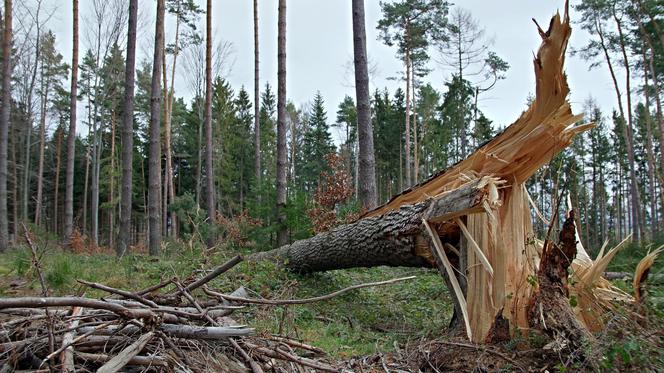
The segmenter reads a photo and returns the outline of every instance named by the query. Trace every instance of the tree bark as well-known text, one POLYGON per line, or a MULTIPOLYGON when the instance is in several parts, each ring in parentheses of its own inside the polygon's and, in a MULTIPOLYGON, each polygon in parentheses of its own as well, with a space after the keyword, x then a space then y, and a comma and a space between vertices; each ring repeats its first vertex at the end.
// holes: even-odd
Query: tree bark
POLYGON ((411 82, 412 68, 409 51, 407 49, 405 58, 406 70, 406 94, 405 101, 406 99, 405 118, 405 170, 405 189, 409 188, 412 184, 411 161, 410 125, 411 103, 410 105, 411 97, 410 93, 411 87, 411 82))
MULTIPOLYGON (((206 87, 205 110, 205 125, 206 147, 206 193, 207 211, 209 222, 212 226, 216 220, 215 189, 214 182, 213 155, 212 106, 212 13, 212 0, 207 0, 206 25, 206 87)), ((209 249, 214 246, 216 239, 213 228, 207 239, 207 245, 209 249)))
MULTIPOLYGON (((171 74, 170 87, 167 86, 166 70, 165 65, 165 57, 163 62, 164 66, 163 72, 164 76, 164 89, 166 93, 165 110, 164 127, 165 159, 166 163, 165 168, 165 176, 166 182, 164 186, 166 190, 165 197, 163 203, 163 218, 166 220, 169 213, 168 206, 175 201, 175 186, 173 176, 173 169, 171 131, 174 91, 174 80, 179 49, 181 15, 180 17, 181 8, 177 8, 175 38, 173 56, 173 62, 171 68, 171 74)), ((171 227, 170 234, 177 239, 177 232, 176 213, 171 214, 171 227)), ((168 234, 168 227, 165 223, 164 228, 168 234)), ((178 7, 182 5, 178 2, 178 7)))
POLYGON ((59 218, 59 197, 60 175, 61 163, 62 143, 63 131, 58 131, 56 138, 56 161, 54 187, 54 197, 53 230, 57 235, 59 228, 58 224, 59 218))
POLYGON ((41 65, 42 85, 43 91, 39 127, 39 135, 40 139, 37 181, 37 192, 35 212, 35 220, 34 218, 35 225, 40 226, 43 206, 43 176, 45 152, 46 134, 45 123, 46 125, 46 112, 48 108, 48 99, 50 83, 50 77, 44 78, 44 62, 42 61, 41 65))
POLYGON ((161 232, 161 177, 161 127, 160 123, 162 94, 160 80, 161 75, 162 63, 164 56, 163 42, 164 38, 164 24, 165 0, 157 0, 157 15, 155 31, 154 56, 152 70, 151 99, 149 166, 148 184, 149 182, 148 203, 149 227, 149 251, 150 255, 159 255, 162 235, 161 232))
MULTIPOLYGON (((279 261, 285 268, 297 272, 304 273, 357 267, 392 266, 432 267, 435 263, 428 244, 427 234, 422 225, 422 218, 437 223, 474 212, 481 211, 481 205, 487 196, 489 188, 485 185, 481 186, 481 180, 476 180, 435 199, 428 199, 417 204, 404 206, 380 216, 365 218, 354 223, 341 226, 308 239, 298 241, 271 251, 251 255, 248 260, 261 260, 270 259, 279 261)), ((459 240, 459 231, 445 224, 440 224, 438 232, 442 241, 456 245, 459 240)))
POLYGON ((616 15, 615 3, 612 8, 613 12, 613 17, 616 23, 619 37, 619 45, 623 59, 623 63, 626 75, 625 82, 627 105, 627 127, 626 125, 627 146, 631 183, 630 182, 633 222, 633 227, 635 235, 637 241, 642 240, 645 232, 643 213, 641 201, 640 190, 636 173, 636 163, 634 151, 633 120, 631 94, 631 68, 626 49, 628 41, 625 38, 622 28, 622 20, 616 15))
POLYGON ((69 245, 70 238, 73 232, 73 206, 75 150, 76 128, 76 116, 78 68, 78 0, 73 0, 73 40, 72 55, 71 78, 70 101, 70 121, 67 142, 67 151, 65 205, 64 240, 66 246, 69 245))
POLYGON ((355 83, 358 123, 359 165, 357 181, 359 192, 359 197, 363 208, 370 211, 377 206, 377 197, 374 150, 373 128, 371 120, 371 113, 369 91, 369 81, 366 42, 364 0, 353 0, 352 5, 355 83))
POLYGON ((277 131, 277 180, 276 184, 277 224, 277 245, 282 246, 286 244, 288 240, 288 235, 286 223, 287 181, 287 160, 286 137, 287 114, 286 109, 286 4, 286 0, 278 0, 278 74, 277 131))
POLYGON ((23 184, 22 207, 22 221, 25 222, 29 221, 29 214, 28 207, 31 194, 30 185, 31 175, 30 170, 32 141, 33 121, 33 99, 34 87, 36 83, 41 49, 41 26, 39 18, 41 7, 41 2, 37 2, 37 6, 35 18, 35 23, 36 33, 35 38, 36 42, 34 63, 33 63, 31 76, 27 94, 27 116, 26 141, 24 162, 23 169, 23 184))
POLYGON ((253 0, 254 51, 254 120, 255 152, 255 165, 256 189, 259 191, 256 197, 260 199, 260 190, 262 174, 261 163, 261 147, 260 124, 260 85, 259 66, 260 62, 259 57, 259 34, 258 11, 258 0, 253 0))
POLYGON ((8 133, 10 117, 11 99, 11 73, 12 75, 11 60, 12 28, 12 0, 5 0, 4 4, 5 8, 2 47, 3 45, 3 61, 2 72, 3 76, 2 85, 2 104, 0 120, 0 252, 7 250, 9 243, 8 221, 7 200, 7 183, 8 175, 7 171, 8 155, 8 133))
POLYGON ((132 202, 133 190, 132 192, 133 160, 133 128, 135 73, 136 41, 137 25, 137 5, 138 0, 130 0, 129 7, 129 16, 126 63, 125 70, 125 90, 122 135, 122 179, 120 211, 120 227, 118 235, 118 245, 116 249, 116 254, 120 257, 124 255, 127 251, 131 242, 131 222, 132 202))

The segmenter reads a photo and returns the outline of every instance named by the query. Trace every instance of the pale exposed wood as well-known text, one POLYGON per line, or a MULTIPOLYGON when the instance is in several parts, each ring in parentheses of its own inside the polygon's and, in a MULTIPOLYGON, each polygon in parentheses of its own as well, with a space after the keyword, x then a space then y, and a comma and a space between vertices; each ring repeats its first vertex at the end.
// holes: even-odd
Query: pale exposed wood
POLYGON ((632 285, 634 290, 634 297, 637 302, 641 302, 644 296, 642 287, 648 275, 650 269, 653 265, 655 260, 664 249, 664 244, 655 250, 648 253, 638 264, 636 268, 634 277, 632 285))
POLYGON ((98 369, 97 373, 113 373, 117 372, 130 362, 136 355, 138 355, 145 346, 154 336, 154 332, 147 332, 139 337, 139 339, 127 347, 111 359, 98 369))
POLYGON ((83 309, 82 307, 73 307, 71 315, 73 318, 68 325, 68 329, 73 329, 63 335, 62 342, 62 346, 68 346, 61 352, 60 359, 62 363, 62 367, 61 371, 64 373, 71 372, 75 372, 74 359, 74 349, 71 344, 75 337, 76 333, 76 328, 81 320, 76 316, 81 316, 83 309))
POLYGON ((477 243, 465 225, 460 219, 456 218, 455 221, 460 228, 463 233, 470 244, 470 245, 475 251, 475 253, 483 266, 490 275, 493 276, 494 271, 489 261, 482 251, 482 250, 477 243))
POLYGON ((422 223, 431 237, 434 247, 433 249, 437 256, 443 264, 448 276, 449 280, 452 284, 454 292, 460 307, 466 328, 467 335, 470 341, 472 338, 472 330, 468 313, 466 300, 462 290, 457 280, 456 275, 451 264, 444 251, 443 246, 437 233, 434 232, 426 220, 424 218, 422 223))

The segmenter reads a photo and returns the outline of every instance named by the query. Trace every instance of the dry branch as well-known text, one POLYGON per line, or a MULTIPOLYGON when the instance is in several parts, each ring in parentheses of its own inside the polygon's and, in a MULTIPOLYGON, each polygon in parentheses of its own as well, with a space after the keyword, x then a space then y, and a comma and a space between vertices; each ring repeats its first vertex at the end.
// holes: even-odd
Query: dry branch
POLYGON ((247 298, 224 294, 207 289, 204 290, 208 294, 219 298, 242 303, 247 303, 269 305, 285 305, 304 304, 317 302, 330 299, 337 296, 341 295, 350 291, 368 287, 381 286, 387 285, 416 278, 416 276, 407 276, 409 277, 398 278, 384 281, 360 284, 351 286, 326 295, 310 298, 300 299, 278 300, 247 298))
POLYGON ((112 358, 101 367, 99 368, 98 373, 113 373, 117 372, 130 362, 135 356, 139 354, 148 342, 153 338, 154 334, 153 332, 149 332, 140 336, 139 339, 123 350, 119 354, 112 358))
POLYGON ((92 299, 80 297, 22 297, 18 298, 0 298, 0 309, 15 308, 35 308, 58 307, 72 307, 76 306, 94 309, 103 309, 113 312, 119 316, 129 319, 153 319, 157 317, 152 311, 145 309, 130 309, 120 305, 92 299))
POLYGON ((79 279, 76 281, 89 287, 97 289, 125 297, 125 298, 132 299, 147 306, 155 308, 159 307, 156 303, 150 300, 144 298, 134 293, 114 288, 101 284, 79 279))
MULTIPOLYGON (((156 356, 135 356, 127 362, 127 365, 154 366, 164 367, 168 366, 167 360, 165 358, 156 356)), ((76 351, 75 354, 77 358, 93 362, 99 362, 103 363, 108 361, 112 359, 112 357, 105 354, 101 354, 87 353, 76 351)))
MULTIPOLYGON (((185 291, 190 292, 206 284, 215 278, 229 270, 239 263, 243 260, 242 256, 238 255, 221 265, 216 268, 211 272, 209 274, 190 284, 184 288, 185 291)), ((182 290, 180 289, 169 295, 177 296, 181 294, 182 290)))

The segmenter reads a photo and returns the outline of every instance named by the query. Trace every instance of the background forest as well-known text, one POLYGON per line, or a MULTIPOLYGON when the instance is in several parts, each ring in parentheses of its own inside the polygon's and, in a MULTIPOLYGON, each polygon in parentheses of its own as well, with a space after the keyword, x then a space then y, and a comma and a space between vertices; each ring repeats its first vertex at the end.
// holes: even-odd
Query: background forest
MULTIPOLYGON (((2 251, 22 233, 21 223, 62 240, 91 248, 104 247, 123 255, 122 240, 127 238, 130 252, 147 252, 149 216, 157 220, 162 234, 170 240, 213 242, 264 249, 306 237, 349 219, 466 157, 501 130, 482 111, 477 102, 502 80, 510 65, 491 49, 490 39, 471 13, 444 1, 406 0, 381 4, 382 17, 376 26, 382 42, 394 48, 396 58, 403 62, 402 89, 374 89, 369 95, 375 171, 374 203, 358 198, 365 174, 361 170, 357 104, 351 89, 334 113, 326 111, 325 97, 318 93, 308 102, 283 101, 283 116, 278 115, 278 88, 259 84, 259 60, 270 64, 274 56, 259 56, 256 38, 256 87, 231 86, 227 79, 231 46, 212 40, 201 29, 207 11, 195 0, 161 0, 161 41, 156 37, 155 58, 135 61, 135 99, 127 109, 125 76, 131 41, 126 26, 133 21, 126 0, 91 1, 82 17, 80 56, 72 83, 72 65, 57 49, 58 32, 50 27, 56 8, 70 5, 50 0, 35 0, 13 3, 14 27, 6 28, 7 9, 13 2, 5 0, 5 38, 11 36, 10 70, 5 69, 3 117, 5 152, 0 154, 7 170, 4 176, 6 211, 0 206, 0 221, 7 229, 2 251), (444 86, 433 86, 427 79, 432 64, 445 67, 452 76, 444 86), (285 203, 279 200, 279 156, 285 175, 285 203), (184 78, 192 94, 175 91, 173 81, 184 78), (129 231, 121 232, 121 216, 130 207, 129 231), (122 204, 122 188, 131 180, 129 204, 122 204), (131 158, 131 178, 123 178, 123 163, 131 158), (163 37, 164 20, 176 28, 163 37), (123 132, 124 117, 129 117, 133 128, 123 132), (333 141, 332 130, 344 135, 333 141), (66 192, 70 172, 71 198, 66 192), (206 76, 206 56, 212 70, 206 76), (77 123, 77 132, 71 132, 71 122, 77 123), (154 100, 162 102, 155 112, 154 100), (157 183, 159 193, 150 192, 157 183)), ((597 249, 605 239, 618 241, 630 234, 638 241, 654 240, 664 225, 664 119, 660 97, 664 55, 663 4, 657 0, 581 0, 572 18, 592 35, 586 45, 572 45, 575 54, 588 61, 590 68, 607 69, 613 79, 616 107, 604 113, 591 97, 583 104, 584 121, 596 122, 596 128, 576 138, 573 146, 554 159, 528 185, 534 203, 545 216, 554 211, 557 197, 566 190, 571 194, 585 246, 597 249)), ((545 223, 534 214, 539 232, 546 231, 545 223)), ((146 22, 134 14, 133 24, 146 22)))

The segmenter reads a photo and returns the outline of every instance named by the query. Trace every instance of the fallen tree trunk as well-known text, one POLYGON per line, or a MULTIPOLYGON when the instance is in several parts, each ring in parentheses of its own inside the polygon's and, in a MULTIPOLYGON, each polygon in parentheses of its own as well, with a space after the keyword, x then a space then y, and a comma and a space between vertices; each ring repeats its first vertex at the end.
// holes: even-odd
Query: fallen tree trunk
MULTIPOLYGON (((422 223, 422 219, 437 221, 444 220, 481 211, 491 191, 496 189, 497 180, 489 177, 471 181, 457 189, 423 201, 413 205, 404 206, 380 216, 362 219, 354 223, 341 226, 308 239, 298 241, 275 250, 255 254, 248 259, 253 260, 273 259, 279 261, 284 267, 296 272, 304 273, 356 267, 392 266, 431 267, 435 265, 422 223)), ((447 237, 443 242, 458 241, 458 230, 444 231, 450 226, 440 225, 438 233, 447 237)))

